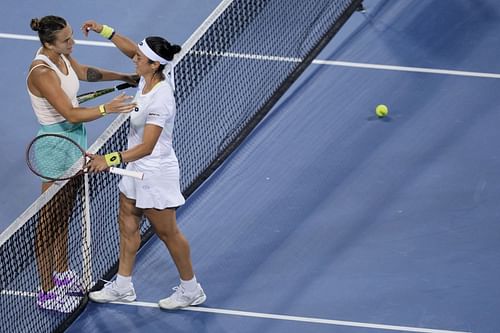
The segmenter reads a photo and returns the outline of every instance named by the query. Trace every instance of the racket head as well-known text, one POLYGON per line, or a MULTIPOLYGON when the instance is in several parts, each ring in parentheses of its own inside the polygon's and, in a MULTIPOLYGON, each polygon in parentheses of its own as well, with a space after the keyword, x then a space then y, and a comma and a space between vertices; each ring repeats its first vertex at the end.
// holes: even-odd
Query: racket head
POLYGON ((42 134, 33 139, 26 150, 26 162, 30 170, 38 176, 49 181, 56 181, 70 179, 81 174, 85 168, 86 160, 86 152, 77 142, 70 138, 60 134, 42 134))

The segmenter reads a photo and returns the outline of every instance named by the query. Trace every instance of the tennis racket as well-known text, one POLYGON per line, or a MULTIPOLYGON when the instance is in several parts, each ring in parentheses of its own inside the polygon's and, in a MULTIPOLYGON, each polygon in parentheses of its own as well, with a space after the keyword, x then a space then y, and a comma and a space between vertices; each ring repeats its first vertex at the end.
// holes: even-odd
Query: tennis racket
MULTIPOLYGON (((76 142, 72 139, 63 135, 57 134, 42 134, 33 139, 27 148, 26 157, 26 161, 29 168, 33 173, 45 179, 52 181, 67 180, 86 172, 86 164, 88 158, 84 149, 76 142)), ((132 171, 114 167, 109 167, 109 172, 142 180, 144 176, 142 172, 132 171)))
POLYGON ((94 91, 78 95, 77 98, 79 104, 83 103, 109 93, 116 91, 122 90, 130 87, 134 87, 134 86, 128 83, 124 83, 113 87, 107 88, 94 91))

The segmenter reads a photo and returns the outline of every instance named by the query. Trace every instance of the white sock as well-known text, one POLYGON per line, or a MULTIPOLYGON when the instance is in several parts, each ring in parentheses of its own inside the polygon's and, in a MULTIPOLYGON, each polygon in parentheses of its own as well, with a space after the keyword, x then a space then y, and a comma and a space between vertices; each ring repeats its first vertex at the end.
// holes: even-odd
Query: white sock
POLYGON ((123 276, 119 274, 117 274, 116 281, 115 281, 118 288, 122 290, 127 290, 132 288, 133 287, 132 282, 132 276, 123 276))
POLYGON ((198 289, 198 285, 197 280, 195 276, 194 275, 192 279, 187 281, 180 279, 182 288, 188 293, 195 293, 198 289))

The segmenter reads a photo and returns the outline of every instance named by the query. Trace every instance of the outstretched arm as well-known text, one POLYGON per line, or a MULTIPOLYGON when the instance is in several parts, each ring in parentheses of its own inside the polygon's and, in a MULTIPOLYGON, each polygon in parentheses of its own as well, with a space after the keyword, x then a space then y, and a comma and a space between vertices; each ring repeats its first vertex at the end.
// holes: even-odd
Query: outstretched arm
POLYGON ((61 83, 59 78, 52 69, 41 66, 32 71, 28 79, 28 87, 31 92, 37 96, 45 98, 54 108, 59 113, 68 121, 72 123, 88 122, 100 118, 107 113, 127 113, 132 111, 136 103, 130 103, 131 97, 121 94, 103 105, 103 110, 98 106, 85 108, 72 106, 72 102, 61 87, 61 83))
MULTIPOLYGON (((116 46, 120 51, 130 58, 133 58, 137 52, 137 44, 127 37, 122 35, 115 31, 114 32, 110 39, 116 46)), ((103 30, 104 25, 103 25, 92 20, 89 20, 83 23, 82 28, 83 33, 87 38, 89 31, 93 31, 99 33, 101 33, 103 30)))
POLYGON ((76 61, 76 59, 68 55, 68 58, 79 79, 79 80, 91 82, 120 80, 132 84, 130 85, 136 86, 138 82, 139 78, 136 74, 132 74, 117 72, 86 65, 81 64, 76 61))

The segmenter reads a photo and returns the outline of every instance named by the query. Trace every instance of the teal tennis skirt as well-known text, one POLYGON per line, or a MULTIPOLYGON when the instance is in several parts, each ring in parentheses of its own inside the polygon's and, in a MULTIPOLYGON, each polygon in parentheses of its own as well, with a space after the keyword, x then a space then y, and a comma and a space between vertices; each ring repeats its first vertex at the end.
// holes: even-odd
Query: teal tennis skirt
MULTIPOLYGON (((45 152, 43 147, 37 147, 36 152, 36 161, 38 170, 44 175, 54 178, 58 178, 75 163, 77 159, 81 157, 81 153, 75 154, 75 157, 62 159, 56 158, 49 151, 45 152), (57 167, 54 167, 54 163, 57 163, 57 167)), ((59 123, 48 125, 42 125, 37 135, 48 134, 58 134, 63 135, 77 142, 83 149, 87 150, 87 135, 85 127, 82 123, 74 124, 64 121, 59 123)), ((42 182, 48 182, 51 181, 41 177, 42 182)))

